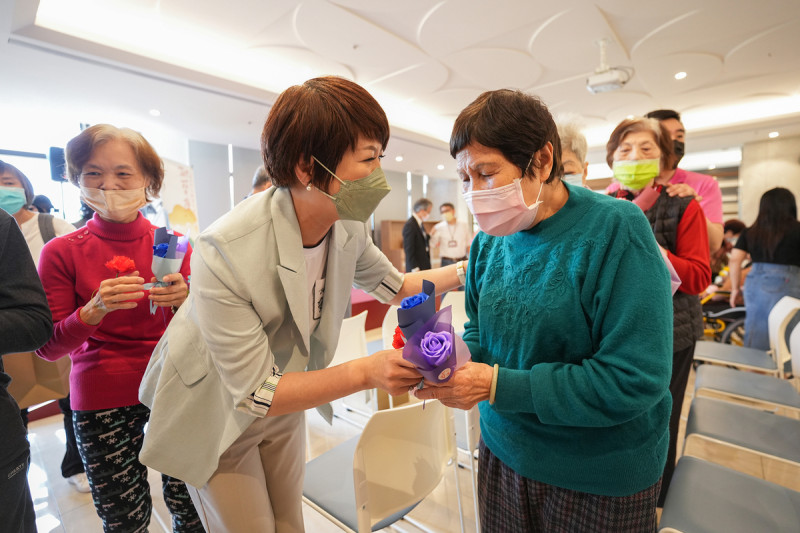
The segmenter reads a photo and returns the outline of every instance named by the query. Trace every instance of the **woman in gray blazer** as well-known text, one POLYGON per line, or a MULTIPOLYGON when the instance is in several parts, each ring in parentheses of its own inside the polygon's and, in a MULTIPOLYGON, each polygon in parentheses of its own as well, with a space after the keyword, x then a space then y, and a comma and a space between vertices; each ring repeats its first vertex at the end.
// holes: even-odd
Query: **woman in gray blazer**
POLYGON ((262 153, 273 187, 244 201, 198 236, 193 255, 191 294, 179 310, 153 354, 140 389, 140 400, 153 409, 140 460, 156 469, 185 480, 207 531, 303 531, 301 503, 305 453, 304 410, 317 406, 329 418, 329 401, 369 388, 380 387, 395 395, 421 380, 414 367, 402 359, 400 350, 379 351, 371 356, 329 368, 353 285, 393 305, 421 290, 422 275, 445 291, 461 285, 454 265, 424 273, 400 274, 372 242, 365 222, 390 189, 379 164, 389 137, 389 124, 379 104, 361 86, 338 77, 314 78, 281 94, 270 111, 262 133, 262 153))

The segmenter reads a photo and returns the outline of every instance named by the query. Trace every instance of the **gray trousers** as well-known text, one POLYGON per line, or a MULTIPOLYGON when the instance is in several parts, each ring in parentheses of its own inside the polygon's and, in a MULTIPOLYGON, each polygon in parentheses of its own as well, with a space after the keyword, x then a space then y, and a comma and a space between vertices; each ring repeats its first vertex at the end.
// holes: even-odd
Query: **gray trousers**
POLYGON ((256 531, 266 533, 296 533, 304 531, 302 512, 302 491, 305 466, 305 412, 299 412, 281 416, 257 419, 222 455, 217 469, 205 486, 199 489, 186 485, 207 533, 223 533, 239 531, 256 531))

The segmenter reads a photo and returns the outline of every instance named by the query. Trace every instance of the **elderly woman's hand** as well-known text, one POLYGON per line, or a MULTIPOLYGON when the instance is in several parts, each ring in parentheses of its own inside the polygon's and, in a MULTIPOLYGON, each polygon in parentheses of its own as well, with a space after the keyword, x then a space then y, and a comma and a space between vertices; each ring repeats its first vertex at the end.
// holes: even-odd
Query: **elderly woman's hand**
POLYGON ((384 350, 377 352, 364 360, 367 366, 365 370, 366 374, 367 388, 380 388, 395 396, 406 393, 410 387, 415 385, 421 381, 422 377, 413 364, 402 358, 402 350, 384 350))
POLYGON ((423 389, 411 389, 412 394, 419 399, 437 399, 446 406, 466 410, 471 408, 480 401, 488 400, 493 376, 493 367, 482 363, 468 362, 454 373, 450 380, 441 384, 431 383, 426 381, 423 389))
MULTIPOLYGON (((189 289, 181 273, 172 273, 164 276, 163 281, 169 284, 167 287, 154 287, 150 289, 149 299, 160 307, 178 307, 188 298, 189 289)), ((157 280, 154 276, 150 282, 156 282, 157 280)))
POLYGON ((86 323, 92 325, 98 325, 105 315, 113 311, 136 308, 138 304, 136 301, 144 297, 144 279, 138 276, 138 270, 129 275, 103 280, 95 294, 80 311, 80 318, 86 323))

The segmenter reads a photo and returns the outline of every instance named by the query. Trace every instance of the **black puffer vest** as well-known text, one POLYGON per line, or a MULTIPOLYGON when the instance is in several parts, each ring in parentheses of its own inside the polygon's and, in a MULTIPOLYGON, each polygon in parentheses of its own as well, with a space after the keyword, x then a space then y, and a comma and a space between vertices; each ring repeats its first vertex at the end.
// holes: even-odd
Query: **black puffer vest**
MULTIPOLYGON (((674 254, 676 250, 677 234, 678 225, 687 207, 693 198, 670 197, 664 189, 652 207, 645 213, 651 225, 658 244, 674 254)), ((701 305, 698 296, 684 293, 679 289, 673 297, 673 313, 674 317, 673 340, 673 351, 683 350, 691 346, 695 341, 703 336, 703 326, 701 305)))

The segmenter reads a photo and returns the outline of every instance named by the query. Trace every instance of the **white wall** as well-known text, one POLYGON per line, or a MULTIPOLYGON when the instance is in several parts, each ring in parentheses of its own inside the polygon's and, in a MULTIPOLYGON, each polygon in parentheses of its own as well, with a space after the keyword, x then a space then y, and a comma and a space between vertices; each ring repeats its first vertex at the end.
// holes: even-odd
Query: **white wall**
POLYGON ((777 187, 784 187, 792 191, 800 204, 800 137, 780 137, 764 141, 748 143, 743 146, 742 153, 742 160, 739 172, 740 184, 739 191, 741 220, 750 226, 757 217, 761 195, 768 190, 777 187))

